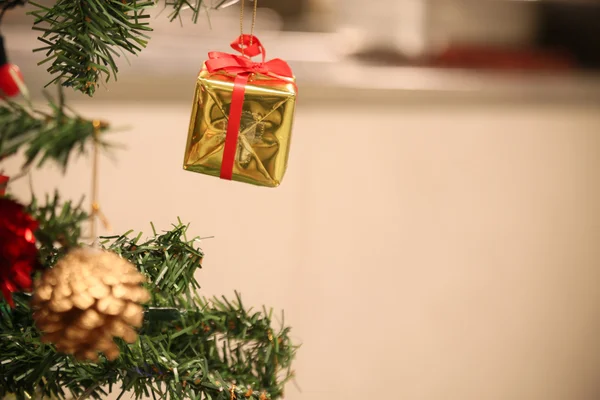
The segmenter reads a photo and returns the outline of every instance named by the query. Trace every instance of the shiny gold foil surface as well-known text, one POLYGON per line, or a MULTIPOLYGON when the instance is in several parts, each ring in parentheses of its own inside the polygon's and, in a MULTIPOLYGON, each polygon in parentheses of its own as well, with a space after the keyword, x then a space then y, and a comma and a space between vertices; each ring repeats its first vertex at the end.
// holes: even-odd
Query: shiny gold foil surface
MULTIPOLYGON (((241 121, 232 179, 260 186, 275 187, 279 185, 283 177, 287 166, 297 90, 293 82, 281 80, 256 73, 251 76, 246 87, 241 121)), ((235 75, 222 72, 210 73, 204 67, 198 76, 184 160, 184 169, 218 177, 220 173, 235 75)))

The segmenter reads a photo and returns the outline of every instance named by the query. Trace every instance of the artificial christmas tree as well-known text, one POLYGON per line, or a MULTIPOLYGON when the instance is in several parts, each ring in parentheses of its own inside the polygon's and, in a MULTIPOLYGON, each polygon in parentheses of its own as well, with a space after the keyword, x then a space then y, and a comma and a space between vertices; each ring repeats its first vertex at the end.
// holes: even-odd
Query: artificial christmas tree
MULTIPOLYGON (((196 247, 196 239, 186 238, 187 226, 178 221, 169 232, 156 233, 147 239, 129 233, 102 238, 84 237, 84 226, 102 215, 96 199, 95 167, 91 210, 86 210, 83 204, 61 200, 59 193, 42 200, 33 197, 28 205, 11 197, 9 177, 0 176, 2 188, 8 183, 6 194, 0 190, 0 288, 0 398, 11 395, 19 399, 38 397, 79 398, 102 398, 110 391, 132 392, 137 397, 184 399, 275 399, 282 396, 284 384, 293 376, 290 367, 296 348, 289 339, 289 327, 274 327, 271 312, 246 310, 238 294, 233 302, 223 298, 204 298, 197 293, 199 286, 193 274, 201 267, 203 252, 196 247)), ((115 58, 121 50, 136 54, 144 48, 148 39, 148 9, 157 5, 152 1, 124 0, 58 0, 51 5, 31 3, 35 29, 39 30, 48 69, 59 86, 59 100, 49 99, 49 111, 35 109, 22 89, 23 101, 6 98, 16 93, 4 93, 0 111, 0 161, 19 152, 26 158, 20 176, 53 162, 66 171, 73 154, 84 154, 91 145, 96 156, 98 149, 107 146, 102 135, 110 126, 105 122, 83 118, 65 106, 62 87, 69 87, 92 96, 100 79, 114 77, 118 70, 115 58)), ((195 23, 202 8, 217 8, 236 2, 218 1, 208 7, 204 1, 170 0, 163 4, 172 10, 169 17, 175 19, 188 9, 195 23)), ((23 0, 0 0, 0 20, 7 10, 17 13, 23 0)))

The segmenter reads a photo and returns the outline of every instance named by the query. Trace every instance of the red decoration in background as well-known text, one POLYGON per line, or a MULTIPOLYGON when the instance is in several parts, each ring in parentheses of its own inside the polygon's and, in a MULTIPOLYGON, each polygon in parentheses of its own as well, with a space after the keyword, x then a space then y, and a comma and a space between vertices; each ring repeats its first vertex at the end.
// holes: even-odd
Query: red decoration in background
POLYGON ((24 80, 23 76, 18 66, 8 63, 0 66, 0 93, 1 93, 9 97, 13 97, 18 95, 21 91, 20 87, 22 87, 24 80))
POLYGON ((9 177, 8 176, 0 175, 0 196, 6 195, 5 194, 6 189, 9 179, 9 177))
POLYGON ((34 232, 39 225, 25 210, 24 206, 12 200, 5 198, 0 198, 0 290, 5 300, 14 308, 12 293, 31 289, 32 282, 31 275, 38 263, 38 252, 34 232))
POLYGON ((540 49, 514 49, 487 47, 465 46, 452 46, 440 54, 432 60, 432 66, 447 68, 464 68, 498 70, 547 71, 567 71, 576 67, 576 63, 568 54, 560 52, 540 49))
POLYGON ((4 96, 13 97, 19 94, 22 90, 25 91, 25 86, 23 76, 18 66, 15 65, 8 62, 8 59, 4 44, 4 39, 0 34, 0 96, 4 96))

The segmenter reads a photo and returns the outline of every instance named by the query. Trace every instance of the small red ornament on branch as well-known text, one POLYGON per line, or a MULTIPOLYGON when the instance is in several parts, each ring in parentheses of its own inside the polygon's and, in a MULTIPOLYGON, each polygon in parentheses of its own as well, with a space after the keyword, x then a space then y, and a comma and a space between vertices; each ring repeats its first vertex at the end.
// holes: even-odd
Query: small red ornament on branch
POLYGON ((14 64, 9 63, 5 49, 3 37, 0 34, 0 95, 11 97, 17 96, 17 95, 25 90, 24 78, 18 66, 14 64))
POLYGON ((31 275, 38 264, 38 253, 34 232, 38 227, 38 223, 25 211, 25 207, 18 203, 7 198, 0 198, 0 291, 6 301, 14 308, 12 293, 20 291, 31 290, 32 282, 31 275))

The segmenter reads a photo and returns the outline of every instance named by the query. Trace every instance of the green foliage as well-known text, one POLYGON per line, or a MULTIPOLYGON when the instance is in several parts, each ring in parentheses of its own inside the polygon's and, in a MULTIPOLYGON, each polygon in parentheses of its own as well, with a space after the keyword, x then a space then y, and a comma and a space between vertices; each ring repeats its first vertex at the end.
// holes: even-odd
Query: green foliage
MULTIPOLYGON (((39 40, 45 45, 33 51, 45 52, 45 57, 39 64, 51 63, 47 69, 55 77, 50 83, 56 82, 92 96, 103 77, 107 82, 112 77, 116 79, 118 71, 117 59, 122 54, 138 55, 148 43, 150 30, 148 9, 155 7, 155 1, 147 0, 57 0, 53 6, 47 6, 34 2, 30 3, 36 8, 28 13, 35 17, 33 29, 42 32, 39 40)), ((170 9, 169 20, 181 19, 183 13, 190 13, 192 22, 196 23, 202 9, 208 11, 210 7, 206 5, 204 0, 165 0, 165 8, 170 9)), ((222 0, 213 8, 218 9, 226 0, 222 0)))
MULTIPOLYGON (((94 140, 95 132, 94 122, 83 118, 67 110, 62 100, 62 91, 58 102, 48 97, 50 109, 49 113, 29 108, 13 102, 6 101, 0 105, 0 160, 12 155, 18 152, 21 148, 25 148, 25 168, 34 164, 38 167, 43 166, 47 160, 53 160, 65 170, 70 159, 71 153, 81 154, 85 152, 85 146, 90 140, 94 140)), ((102 123, 100 130, 105 130, 109 127, 102 123)), ((99 145, 107 144, 98 140, 99 145)))
POLYGON ((27 399, 37 391, 47 396, 56 396, 60 398, 87 396, 99 399, 106 395, 103 388, 117 386, 123 391, 132 391, 138 399, 145 396, 157 398, 230 400, 232 389, 236 399, 261 399, 261 392, 268 398, 274 399, 282 396, 284 383, 293 376, 289 368, 296 349, 289 339, 289 328, 276 329, 273 325, 272 312, 248 310, 244 307, 239 294, 233 303, 224 298, 206 299, 196 296, 194 288, 199 287, 192 274, 200 267, 201 251, 193 246, 196 240, 185 240, 185 226, 178 224, 170 231, 140 243, 139 235, 129 239, 125 235, 107 240, 104 246, 133 261, 148 278, 150 288, 154 288, 152 300, 146 309, 146 317, 137 342, 129 345, 119 340, 121 356, 111 363, 102 357, 98 363, 81 363, 68 356, 56 352, 53 346, 41 343, 39 332, 35 329, 27 294, 15 294, 16 307, 12 309, 0 302, 0 397, 13 392, 18 399, 27 399), (176 254, 195 261, 186 264, 185 271, 165 267, 176 254), (160 286, 162 281, 177 282, 184 275, 192 279, 184 289, 166 285, 160 286), (148 261, 155 266, 161 264, 163 268, 147 268, 148 261))
POLYGON ((117 237, 107 238, 108 249, 117 253, 140 267, 141 271, 147 275, 155 277, 152 283, 152 290, 170 294, 176 296, 187 293, 189 298, 193 290, 200 288, 194 278, 196 269, 201 267, 203 254, 200 250, 193 247, 193 241, 189 242, 185 239, 186 226, 180 223, 172 230, 158 236, 154 230, 154 237, 144 242, 140 242, 141 233, 133 238, 128 237, 129 232, 117 237))
POLYGON ((172 22, 175 19, 181 18, 181 13, 185 10, 191 11, 192 15, 192 20, 195 24, 197 22, 199 14, 203 4, 204 0, 165 0, 166 6, 172 8, 172 12, 169 14, 169 18, 172 22))
POLYGON ((45 204, 40 204, 37 198, 34 196, 27 210, 35 220, 39 222, 39 227, 35 234, 39 247, 40 255, 40 259, 45 266, 53 265, 58 257, 71 248, 79 245, 81 234, 81 224, 89 219, 89 215, 83 208, 82 203, 83 199, 78 204, 68 201, 61 203, 58 192, 57 191, 51 199, 47 194, 45 204))
POLYGON ((27 144, 33 133, 43 130, 44 120, 34 115, 24 107, 15 103, 7 102, 0 106, 0 159, 4 159, 8 156, 15 154, 21 146, 27 144))
POLYGON ((92 96, 101 74, 106 74, 106 79, 118 72, 114 56, 119 56, 118 50, 136 54, 147 44, 148 37, 143 33, 151 30, 145 20, 150 17, 144 11, 155 4, 151 1, 125 0, 58 0, 54 6, 48 7, 32 2, 37 9, 28 13, 35 17, 34 29, 44 33, 38 39, 46 45, 33 51, 45 51, 47 57, 41 63, 51 62, 48 71, 56 76, 51 83, 61 81, 63 86, 71 86, 75 89, 92 96))

